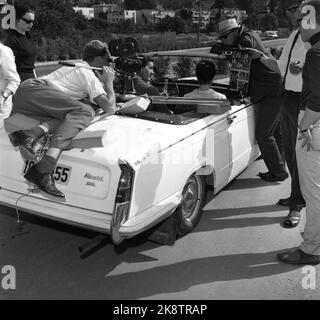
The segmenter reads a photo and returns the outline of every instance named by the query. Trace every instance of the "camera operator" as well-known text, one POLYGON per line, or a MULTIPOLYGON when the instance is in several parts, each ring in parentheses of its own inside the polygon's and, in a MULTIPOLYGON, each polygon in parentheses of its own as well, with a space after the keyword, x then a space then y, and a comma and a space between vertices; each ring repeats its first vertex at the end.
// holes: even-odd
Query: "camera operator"
POLYGON ((256 136, 263 158, 268 169, 268 173, 260 173, 259 176, 263 181, 274 182, 286 180, 289 176, 285 168, 285 164, 275 138, 275 131, 279 122, 280 114, 281 100, 280 96, 281 90, 281 78, 280 71, 276 62, 257 34, 244 25, 238 25, 236 19, 232 18, 223 19, 218 25, 220 42, 213 46, 210 52, 219 54, 224 50, 231 48, 241 49, 242 48, 250 49, 252 53, 252 62, 250 76, 249 94, 253 103, 258 105, 256 127, 256 136))

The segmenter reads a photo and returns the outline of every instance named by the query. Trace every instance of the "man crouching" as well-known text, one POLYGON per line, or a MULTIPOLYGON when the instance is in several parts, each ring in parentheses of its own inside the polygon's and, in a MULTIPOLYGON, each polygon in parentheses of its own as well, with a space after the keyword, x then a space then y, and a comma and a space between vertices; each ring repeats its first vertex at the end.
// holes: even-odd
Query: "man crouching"
POLYGON ((39 125, 28 130, 22 130, 11 133, 9 137, 12 144, 23 148, 34 156, 36 143, 44 134, 51 134, 52 136, 48 150, 40 162, 29 169, 24 178, 35 185, 41 190, 50 195, 59 198, 65 198, 64 194, 56 188, 53 176, 58 159, 63 151, 69 148, 72 139, 83 129, 89 126, 94 117, 94 111, 90 105, 80 102, 86 97, 103 109, 107 115, 114 114, 116 100, 113 88, 114 70, 107 66, 111 57, 106 44, 97 40, 93 40, 84 46, 83 55, 83 61, 74 68, 63 67, 48 75, 38 79, 30 79, 23 82, 16 92, 13 104, 13 114, 19 113, 40 121, 39 125), (89 67, 96 67, 103 68, 103 74, 94 73, 89 67))

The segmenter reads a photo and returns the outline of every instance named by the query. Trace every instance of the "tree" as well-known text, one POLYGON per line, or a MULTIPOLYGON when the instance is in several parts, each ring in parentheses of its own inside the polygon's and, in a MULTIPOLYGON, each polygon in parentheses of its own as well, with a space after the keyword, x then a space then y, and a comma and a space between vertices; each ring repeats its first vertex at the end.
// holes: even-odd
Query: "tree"
POLYGON ((135 22, 131 19, 127 19, 120 23, 119 27, 119 31, 120 33, 124 33, 131 34, 136 32, 136 27, 135 22))
POLYGON ((264 16, 261 22, 261 28, 263 31, 270 30, 274 30, 278 29, 279 25, 278 19, 273 13, 269 13, 264 16))
POLYGON ((191 21, 192 19, 192 11, 184 8, 180 10, 179 13, 180 16, 183 20, 187 21, 191 21))

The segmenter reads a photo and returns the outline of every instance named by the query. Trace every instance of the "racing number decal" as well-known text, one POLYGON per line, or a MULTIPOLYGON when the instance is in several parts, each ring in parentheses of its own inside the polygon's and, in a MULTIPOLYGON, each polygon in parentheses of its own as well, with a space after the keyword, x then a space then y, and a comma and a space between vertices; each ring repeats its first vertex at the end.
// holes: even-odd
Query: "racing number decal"
MULTIPOLYGON (((62 184, 67 185, 69 181, 71 171, 71 167, 60 165, 58 165, 53 175, 54 178, 56 182, 62 184)), ((25 165, 23 173, 25 174, 35 163, 32 161, 27 160, 25 163, 25 165)))
POLYGON ((26 174, 29 169, 34 166, 35 163, 32 161, 27 160, 25 163, 25 168, 24 166, 23 174, 26 174))
POLYGON ((71 169, 70 167, 61 166, 57 166, 54 174, 54 178, 57 183, 66 184, 68 184, 69 177, 71 169))

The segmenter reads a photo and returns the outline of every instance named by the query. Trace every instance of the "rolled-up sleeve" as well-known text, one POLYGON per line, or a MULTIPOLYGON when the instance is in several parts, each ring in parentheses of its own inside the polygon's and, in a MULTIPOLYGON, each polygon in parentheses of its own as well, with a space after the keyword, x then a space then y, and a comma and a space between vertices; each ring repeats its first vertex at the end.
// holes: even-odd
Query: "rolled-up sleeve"
POLYGON ((310 94, 307 106, 310 110, 317 112, 320 112, 320 50, 318 49, 310 49, 307 54, 306 61, 305 65, 306 65, 308 75, 309 83, 310 94))
POLYGON ((3 79, 6 80, 6 85, 4 89, 8 89, 9 90, 14 94, 16 91, 21 81, 19 75, 17 71, 15 62, 15 58, 12 51, 9 47, 3 46, 0 55, 1 68, 3 79))

